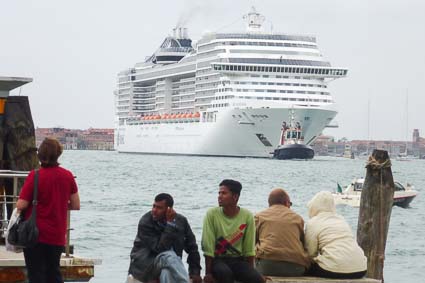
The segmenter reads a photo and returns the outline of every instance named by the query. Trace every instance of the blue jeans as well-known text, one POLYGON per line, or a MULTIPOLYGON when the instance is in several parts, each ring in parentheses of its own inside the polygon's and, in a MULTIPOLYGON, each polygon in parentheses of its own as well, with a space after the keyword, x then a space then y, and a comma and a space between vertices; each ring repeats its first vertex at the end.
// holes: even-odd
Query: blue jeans
POLYGON ((160 272, 160 283, 188 283, 190 282, 188 273, 185 268, 183 264, 182 260, 173 250, 169 250, 161 253, 157 255, 154 261, 154 269, 160 272))

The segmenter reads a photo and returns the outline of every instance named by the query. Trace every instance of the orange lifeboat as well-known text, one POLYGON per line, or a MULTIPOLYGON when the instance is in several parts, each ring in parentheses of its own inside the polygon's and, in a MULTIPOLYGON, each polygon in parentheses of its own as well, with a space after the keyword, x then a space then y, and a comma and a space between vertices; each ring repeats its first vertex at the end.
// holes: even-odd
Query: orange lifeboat
POLYGON ((194 114, 194 118, 200 118, 200 114, 201 113, 197 112, 194 114))

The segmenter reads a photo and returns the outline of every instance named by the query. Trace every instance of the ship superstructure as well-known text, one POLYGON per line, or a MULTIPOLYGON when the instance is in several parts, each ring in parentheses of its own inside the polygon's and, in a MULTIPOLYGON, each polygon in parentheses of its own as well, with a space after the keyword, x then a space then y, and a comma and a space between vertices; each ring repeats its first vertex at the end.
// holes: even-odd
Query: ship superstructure
POLYGON ((185 28, 179 27, 175 28, 172 36, 168 36, 157 51, 143 62, 119 73, 115 101, 116 109, 115 144, 117 151, 124 152, 236 156, 269 157, 280 141, 280 130, 282 123, 288 117, 290 109, 296 109, 297 121, 301 121, 305 144, 311 144, 337 113, 334 107, 334 102, 327 86, 329 81, 346 76, 348 69, 332 67, 323 57, 318 48, 315 37, 269 33, 262 31, 263 16, 253 10, 244 17, 247 21, 247 31, 243 33, 207 33, 193 46, 185 28))

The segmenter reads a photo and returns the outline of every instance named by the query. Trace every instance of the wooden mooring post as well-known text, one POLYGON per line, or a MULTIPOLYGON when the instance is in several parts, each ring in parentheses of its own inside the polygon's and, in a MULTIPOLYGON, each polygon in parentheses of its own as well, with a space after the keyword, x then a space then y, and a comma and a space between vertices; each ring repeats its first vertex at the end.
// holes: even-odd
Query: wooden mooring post
POLYGON ((367 170, 361 196, 357 233, 357 241, 364 251, 368 261, 366 277, 382 280, 384 283, 383 272, 386 241, 388 232, 393 202, 394 188, 394 183, 391 168, 391 162, 387 151, 383 150, 374 150, 368 161, 366 166, 367 170))

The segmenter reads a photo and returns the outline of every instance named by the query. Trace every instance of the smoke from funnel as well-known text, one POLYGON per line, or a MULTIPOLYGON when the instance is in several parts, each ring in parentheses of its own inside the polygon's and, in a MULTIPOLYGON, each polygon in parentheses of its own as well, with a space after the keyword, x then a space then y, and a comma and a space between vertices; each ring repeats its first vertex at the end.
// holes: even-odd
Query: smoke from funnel
POLYGON ((193 1, 190 3, 188 3, 186 10, 181 13, 178 20, 176 24, 176 28, 185 27, 190 21, 192 19, 199 13, 201 9, 201 5, 193 1))

